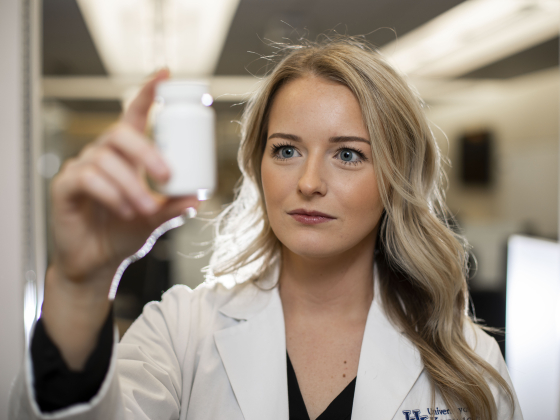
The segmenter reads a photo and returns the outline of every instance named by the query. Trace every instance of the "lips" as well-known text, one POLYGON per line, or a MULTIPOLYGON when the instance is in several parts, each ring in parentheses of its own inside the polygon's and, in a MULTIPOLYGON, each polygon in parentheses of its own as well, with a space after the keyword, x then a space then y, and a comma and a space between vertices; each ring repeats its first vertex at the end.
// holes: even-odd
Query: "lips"
POLYGON ((309 225, 315 224, 324 223, 337 219, 330 215, 321 212, 301 209, 297 209, 287 213, 294 218, 298 222, 309 225))

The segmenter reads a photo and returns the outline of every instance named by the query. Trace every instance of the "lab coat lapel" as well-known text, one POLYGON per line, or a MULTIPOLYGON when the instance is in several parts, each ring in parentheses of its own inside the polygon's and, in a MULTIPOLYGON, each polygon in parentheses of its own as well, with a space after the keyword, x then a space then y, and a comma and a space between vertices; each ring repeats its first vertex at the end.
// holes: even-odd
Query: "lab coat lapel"
MULTIPOLYGON (((229 328, 218 331, 214 334, 215 341, 237 401, 246 420, 279 419, 288 419, 287 368, 284 317, 277 286, 267 291, 260 290, 253 285, 248 285, 238 297, 220 310, 223 314, 238 319, 239 323, 229 328)), ((268 285, 278 277, 277 268, 269 277, 268 285)))
POLYGON ((389 321, 379 301, 379 294, 377 290, 368 315, 361 350, 353 405, 352 420, 389 420, 393 418, 423 369, 423 365, 418 351, 412 343, 397 329, 389 321))

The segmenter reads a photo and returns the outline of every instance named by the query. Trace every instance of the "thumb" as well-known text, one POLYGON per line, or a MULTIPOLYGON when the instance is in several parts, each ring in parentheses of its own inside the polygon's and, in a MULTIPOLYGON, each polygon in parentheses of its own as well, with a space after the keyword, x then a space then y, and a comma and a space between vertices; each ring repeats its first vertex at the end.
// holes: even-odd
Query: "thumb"
POLYGON ((171 77, 168 69, 161 69, 144 85, 125 111, 122 117, 122 121, 127 123, 140 132, 144 132, 146 125, 148 113, 154 100, 155 94, 155 89, 158 83, 171 77))

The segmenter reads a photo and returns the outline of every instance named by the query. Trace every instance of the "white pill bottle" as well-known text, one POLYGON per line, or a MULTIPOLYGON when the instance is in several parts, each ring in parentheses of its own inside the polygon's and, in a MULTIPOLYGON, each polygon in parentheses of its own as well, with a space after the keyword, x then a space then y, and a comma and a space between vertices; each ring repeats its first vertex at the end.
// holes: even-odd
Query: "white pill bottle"
POLYGON ((158 84, 156 90, 156 99, 157 107, 155 115, 154 130, 155 142, 169 166, 171 171, 171 178, 167 183, 158 185, 158 190, 165 195, 174 196, 196 195, 199 200, 206 200, 215 192, 216 184, 215 114, 211 107, 212 99, 208 92, 208 85, 200 82, 177 80, 168 80, 158 84))

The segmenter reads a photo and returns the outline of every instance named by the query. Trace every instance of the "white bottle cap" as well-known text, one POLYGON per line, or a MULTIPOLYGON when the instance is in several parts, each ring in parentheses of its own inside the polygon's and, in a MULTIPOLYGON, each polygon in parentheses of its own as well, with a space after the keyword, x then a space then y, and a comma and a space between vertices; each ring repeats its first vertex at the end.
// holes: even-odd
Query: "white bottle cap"
POLYGON ((208 93, 209 88, 208 84, 200 81, 176 80, 170 80, 168 81, 161 82, 157 85, 156 92, 156 96, 161 97, 164 101, 193 100, 200 101, 203 96, 208 93))

